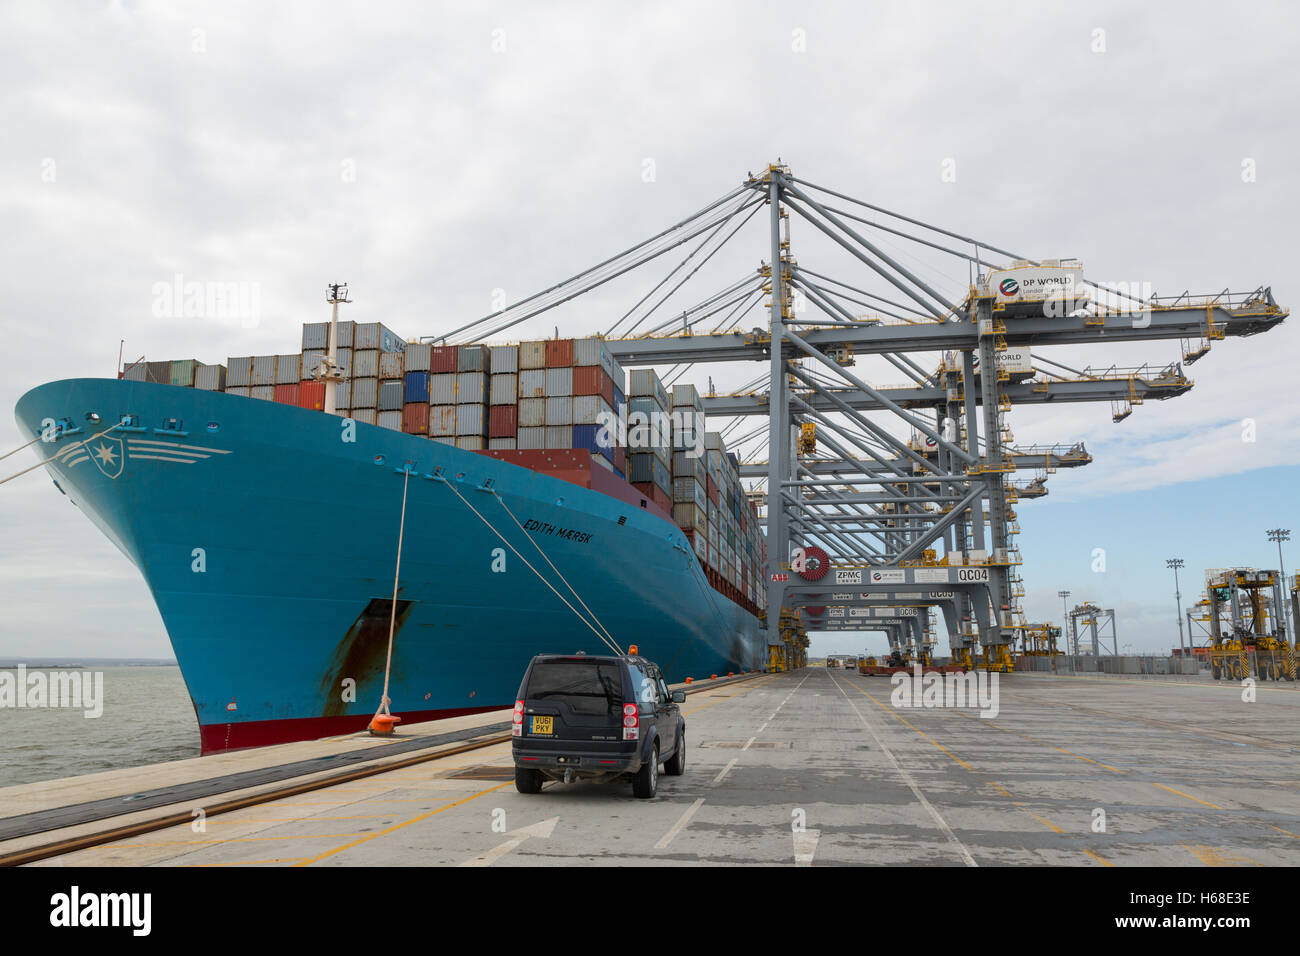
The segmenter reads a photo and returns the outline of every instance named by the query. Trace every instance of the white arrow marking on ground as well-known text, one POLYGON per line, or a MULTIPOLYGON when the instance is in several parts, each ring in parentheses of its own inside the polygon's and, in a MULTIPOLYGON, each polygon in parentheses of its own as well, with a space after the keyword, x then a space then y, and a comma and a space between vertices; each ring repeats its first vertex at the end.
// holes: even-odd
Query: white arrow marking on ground
POLYGON ((511 832, 511 838, 505 842, 483 854, 460 864, 462 866, 489 866, 499 859, 510 853, 530 837, 547 838, 551 836, 559 817, 557 816, 549 819, 511 832))
POLYGON ((795 866, 811 866, 814 857, 820 836, 820 831, 816 829, 801 830, 793 832, 795 866))

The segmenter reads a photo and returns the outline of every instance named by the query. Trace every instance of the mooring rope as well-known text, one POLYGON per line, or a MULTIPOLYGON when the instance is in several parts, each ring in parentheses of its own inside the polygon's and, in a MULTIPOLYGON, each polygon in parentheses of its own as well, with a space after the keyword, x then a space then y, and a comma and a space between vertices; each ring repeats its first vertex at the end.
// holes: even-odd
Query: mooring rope
MULTIPOLYGON (((122 422, 118 423, 90 437, 74 443, 61 451, 58 455, 65 455, 70 451, 87 444, 121 426, 122 422)), ((41 461, 21 471, 0 480, 0 484, 6 483, 20 476, 36 469, 52 463, 57 455, 41 461)), ((40 438, 39 437, 23 447, 28 447, 40 438)), ((23 449, 15 449, 15 452, 23 449)))
POLYGON ((412 463, 408 461, 404 469, 403 491, 393 593, 390 612, 390 629, 388 639, 384 686, 380 704, 374 716, 391 715, 389 708, 391 702, 388 694, 391 668, 391 658, 395 629, 395 616, 400 577, 400 568, 403 543, 408 484, 412 463))
POLYGON ((559 570, 540 546, 519 521, 498 492, 493 489, 492 493, 520 529, 578 601, 596 624, 611 642, 617 643, 608 630, 586 604, 578 593, 559 570))
POLYGON ((497 535, 501 540, 547 587, 551 589, 562 602, 596 635, 598 639, 618 655, 623 656, 624 652, 617 644, 603 634, 572 605, 509 541, 502 533, 463 496, 445 476, 438 474, 433 478, 444 483, 457 497, 497 535))

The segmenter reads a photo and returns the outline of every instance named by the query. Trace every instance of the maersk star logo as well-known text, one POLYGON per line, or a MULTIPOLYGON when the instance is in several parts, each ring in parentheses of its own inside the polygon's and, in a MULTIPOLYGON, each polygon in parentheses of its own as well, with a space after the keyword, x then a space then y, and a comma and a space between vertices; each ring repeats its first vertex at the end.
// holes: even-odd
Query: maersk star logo
POLYGON ((100 471, 110 479, 115 479, 123 472, 125 457, 122 440, 114 438, 108 438, 102 436, 93 440, 86 446, 93 461, 100 471))

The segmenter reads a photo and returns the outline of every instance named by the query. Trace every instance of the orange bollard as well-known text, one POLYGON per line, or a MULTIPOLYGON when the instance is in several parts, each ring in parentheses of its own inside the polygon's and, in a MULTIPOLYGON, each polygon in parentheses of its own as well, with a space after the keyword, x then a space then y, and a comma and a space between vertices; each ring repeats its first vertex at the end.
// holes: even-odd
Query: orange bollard
POLYGON ((717 675, 716 673, 711 675, 710 679, 717 679, 717 675))
POLYGON ((693 682, 693 678, 689 677, 685 678, 685 683, 689 684, 693 682))
POLYGON ((371 734, 375 736, 392 736, 395 726, 402 718, 390 715, 377 715, 373 719, 368 728, 371 734))

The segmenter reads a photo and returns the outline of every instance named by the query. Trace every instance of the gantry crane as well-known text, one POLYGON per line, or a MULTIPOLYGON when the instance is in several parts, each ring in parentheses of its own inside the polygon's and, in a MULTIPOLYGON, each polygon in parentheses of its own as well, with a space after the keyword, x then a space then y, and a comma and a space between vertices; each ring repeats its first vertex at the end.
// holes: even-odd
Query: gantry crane
POLYGON ((666 368, 669 381, 698 363, 762 363, 764 374, 729 396, 709 387, 704 410, 710 418, 760 416, 764 424, 739 440, 758 442, 740 472, 763 502, 767 529, 765 614, 770 667, 802 666, 808 637, 798 609, 828 604, 829 585, 853 590, 841 606, 870 606, 879 598, 902 604, 915 592, 942 612, 953 660, 1004 671, 1011 667, 1011 647, 1029 626, 1021 610, 1016 503, 1043 494, 1051 471, 1090 460, 1081 445, 1016 448, 1007 417, 1017 404, 1107 401, 1117 422, 1148 400, 1176 397, 1193 387, 1182 366, 1204 359, 1214 341, 1268 332, 1288 316, 1267 287, 1201 296, 1140 294, 1088 280, 1079 262, 1030 258, 802 179, 778 161, 672 227, 546 290, 438 338, 447 341, 491 335, 568 302, 689 243, 687 255, 606 330, 608 349, 622 365, 666 368), (683 309, 673 296, 751 221, 766 222, 766 259, 753 272, 714 286, 683 309), (1071 365, 1042 355, 1041 347, 1178 342, 1182 361, 1129 368, 1071 365), (813 268, 795 257, 789 229, 793 215, 850 259, 850 269, 813 268), (901 241, 920 254, 966 265, 969 281, 963 290, 943 285, 890 252, 901 241), (821 548, 833 570, 828 583, 793 572, 793 549, 821 548), (888 388, 856 372, 866 359, 887 362, 909 382, 888 388), (763 325, 746 324, 759 307, 767 313, 763 325), (926 354, 940 356, 936 366, 923 367, 926 354))

